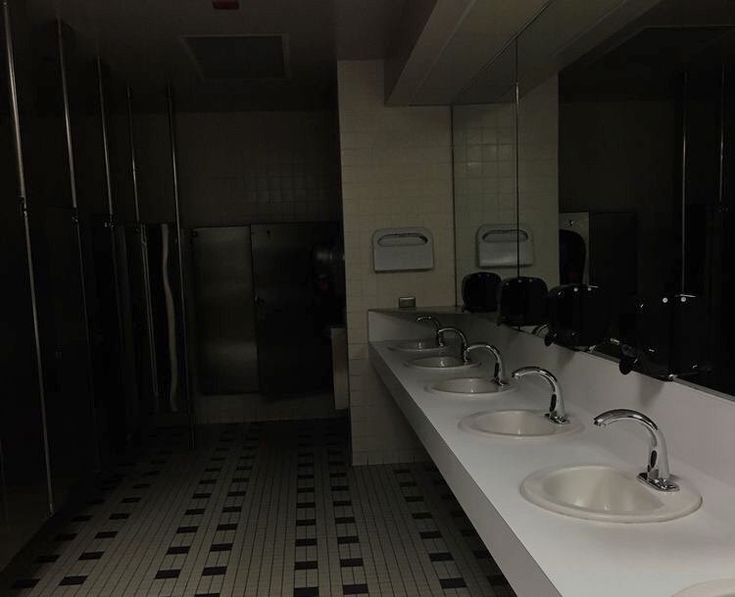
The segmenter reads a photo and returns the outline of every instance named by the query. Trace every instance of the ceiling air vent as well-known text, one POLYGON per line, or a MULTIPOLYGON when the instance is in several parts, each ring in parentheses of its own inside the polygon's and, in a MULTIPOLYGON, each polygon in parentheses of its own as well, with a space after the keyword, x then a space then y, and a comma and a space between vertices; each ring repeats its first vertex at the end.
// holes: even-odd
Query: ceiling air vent
POLYGON ((203 79, 242 79, 246 80, 279 79, 288 77, 287 51, 287 38, 282 35, 265 35, 223 36, 186 36, 182 39, 203 79))

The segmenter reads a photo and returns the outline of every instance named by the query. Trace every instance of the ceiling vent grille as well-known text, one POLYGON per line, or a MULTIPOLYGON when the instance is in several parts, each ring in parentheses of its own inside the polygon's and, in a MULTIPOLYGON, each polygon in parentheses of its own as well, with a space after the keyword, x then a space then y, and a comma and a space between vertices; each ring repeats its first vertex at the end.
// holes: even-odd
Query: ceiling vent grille
POLYGON ((220 36, 184 36, 183 41, 202 79, 250 80, 283 79, 288 76, 287 39, 285 35, 254 35, 220 36))

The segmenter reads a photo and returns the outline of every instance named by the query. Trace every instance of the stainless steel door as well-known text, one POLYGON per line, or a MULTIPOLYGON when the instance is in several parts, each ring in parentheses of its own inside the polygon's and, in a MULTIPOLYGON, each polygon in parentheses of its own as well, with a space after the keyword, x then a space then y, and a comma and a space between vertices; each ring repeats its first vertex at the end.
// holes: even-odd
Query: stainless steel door
POLYGON ((259 390, 258 373, 258 352, 256 344, 252 262, 250 228, 246 226, 237 227, 199 228, 192 231, 193 281, 195 304, 198 364, 197 377, 200 392, 207 395, 255 392, 259 390))
POLYGON ((332 245, 339 236, 338 226, 333 223, 294 223, 296 224, 252 225, 253 264, 257 311, 256 319, 261 387, 262 392, 271 396, 311 393, 330 390, 332 383, 330 324, 334 322, 338 301, 335 280, 319 275, 315 263, 316 250, 325 245, 332 245))

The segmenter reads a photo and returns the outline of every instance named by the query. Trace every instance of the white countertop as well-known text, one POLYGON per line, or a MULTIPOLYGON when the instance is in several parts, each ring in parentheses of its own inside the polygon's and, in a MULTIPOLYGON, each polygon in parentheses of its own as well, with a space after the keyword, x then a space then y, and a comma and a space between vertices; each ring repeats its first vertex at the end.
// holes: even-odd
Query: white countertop
POLYGON ((681 519, 662 523, 628 524, 584 521, 549 512, 529 503, 520 495, 519 486, 525 477, 542 468, 581 464, 610 464, 638 472, 644 467, 648 446, 641 440, 639 461, 621 460, 622 445, 639 439, 619 428, 596 429, 592 424, 593 413, 570 401, 566 403, 568 412, 585 425, 580 433, 548 439, 486 438, 460 431, 457 423, 467 415, 484 410, 511 408, 547 408, 549 393, 522 381, 516 391, 490 398, 446 398, 427 389, 434 380, 450 378, 453 374, 426 372, 405 366, 411 355, 387 349, 392 342, 372 342, 371 361, 520 597, 559 595, 566 597, 669 597, 691 585, 710 580, 735 576, 735 489, 673 458, 670 470, 694 487, 703 497, 703 506, 696 512, 681 519), (521 544, 512 547, 515 538, 521 544))

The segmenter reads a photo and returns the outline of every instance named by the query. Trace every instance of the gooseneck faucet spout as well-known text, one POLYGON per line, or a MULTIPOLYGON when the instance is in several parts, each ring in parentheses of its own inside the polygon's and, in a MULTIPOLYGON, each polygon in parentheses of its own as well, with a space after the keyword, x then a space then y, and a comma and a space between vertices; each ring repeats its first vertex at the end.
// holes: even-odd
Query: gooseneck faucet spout
POLYGON ((540 367, 532 366, 528 367, 523 367, 514 371, 512 375, 513 379, 519 379, 528 375, 537 375, 547 381, 551 388, 552 392, 549 411, 545 416, 552 422, 558 424, 568 424, 569 420, 565 409, 561 387, 556 377, 549 371, 540 367))
POLYGON ((501 354, 498 348, 493 345, 485 343, 477 343, 469 345, 464 351, 463 356, 464 362, 468 362, 470 352, 477 350, 484 350, 491 353, 495 360, 495 364, 493 376, 493 381, 500 386, 506 386, 510 383, 507 379, 504 362, 501 354))
POLYGON ((465 334, 457 328, 453 327, 441 327, 436 332, 436 341, 441 346, 445 346, 444 335, 449 332, 453 333, 458 336, 460 343, 460 356, 465 364, 470 360, 466 354, 467 344, 467 340, 465 334))
POLYGON ((675 491, 679 489, 678 485, 671 480, 666 443, 664 436, 655 422, 647 416, 637 411, 628 409, 615 409, 602 413, 593 419, 594 425, 602 428, 619 421, 635 421, 648 431, 650 446, 646 471, 641 473, 638 478, 660 491, 675 491))
MULTIPOLYGON (((418 316, 415 321, 418 323, 428 323, 433 326, 436 334, 442 327, 442 323, 435 317, 430 315, 425 315, 423 316, 418 316)), ((441 340, 437 335, 437 342, 440 347, 444 347, 445 345, 442 338, 441 340)))

